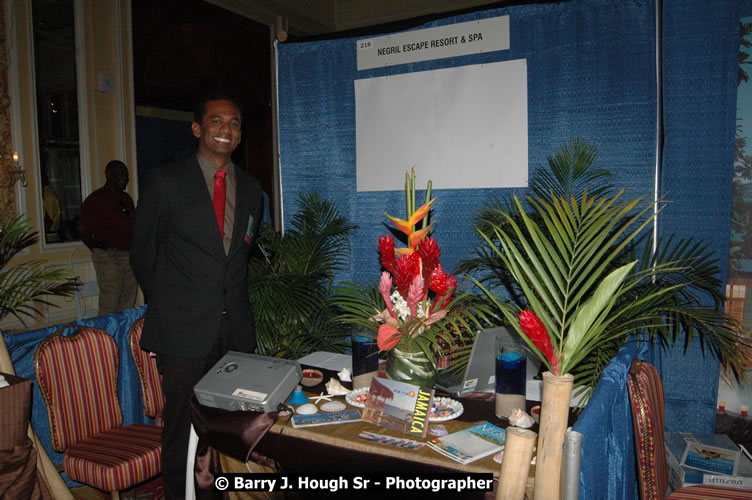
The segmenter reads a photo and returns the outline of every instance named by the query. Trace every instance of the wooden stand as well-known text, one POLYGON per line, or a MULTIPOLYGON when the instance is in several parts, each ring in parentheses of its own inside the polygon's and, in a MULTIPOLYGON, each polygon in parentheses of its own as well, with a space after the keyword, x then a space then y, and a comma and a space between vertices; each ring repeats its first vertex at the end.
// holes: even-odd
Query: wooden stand
POLYGON ((562 494, 561 485, 563 446, 568 420, 570 402, 573 383, 573 375, 569 374, 556 376, 547 371, 543 375, 543 389, 536 463, 534 500, 553 500, 560 499, 562 494))
POLYGON ((507 431, 503 462, 501 468, 499 482, 496 494, 496 500, 520 500, 524 498, 534 444, 537 436, 536 432, 516 427, 508 427, 507 431))

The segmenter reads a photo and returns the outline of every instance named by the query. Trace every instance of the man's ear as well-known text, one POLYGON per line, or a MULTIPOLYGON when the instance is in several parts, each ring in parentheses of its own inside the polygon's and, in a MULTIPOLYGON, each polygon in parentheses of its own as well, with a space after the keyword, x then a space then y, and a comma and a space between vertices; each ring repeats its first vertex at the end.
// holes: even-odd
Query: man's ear
POLYGON ((197 122, 193 122, 191 126, 192 132, 194 136, 194 137, 199 138, 201 134, 201 128, 199 123, 197 122))

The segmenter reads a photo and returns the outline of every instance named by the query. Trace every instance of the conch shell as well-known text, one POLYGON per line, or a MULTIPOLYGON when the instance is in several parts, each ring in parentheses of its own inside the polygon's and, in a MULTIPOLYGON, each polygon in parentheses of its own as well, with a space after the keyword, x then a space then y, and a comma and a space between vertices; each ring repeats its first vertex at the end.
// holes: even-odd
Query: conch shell
POLYGON ((351 391, 345 387, 335 378, 332 378, 325 384, 328 394, 337 396, 340 395, 345 395, 351 391))
POLYGON ((534 424, 534 420, 531 416, 521 409, 517 408, 518 409, 513 410, 509 417, 509 421, 511 425, 518 427, 525 428, 529 428, 534 424))

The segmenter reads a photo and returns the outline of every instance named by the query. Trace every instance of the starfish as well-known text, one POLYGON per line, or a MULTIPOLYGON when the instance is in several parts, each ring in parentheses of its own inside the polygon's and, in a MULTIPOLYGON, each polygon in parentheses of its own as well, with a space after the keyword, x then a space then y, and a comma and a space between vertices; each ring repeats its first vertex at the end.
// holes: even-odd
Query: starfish
POLYGON ((314 396, 308 399, 315 404, 317 404, 322 401, 332 401, 331 396, 329 395, 325 395, 322 391, 319 396, 314 396))

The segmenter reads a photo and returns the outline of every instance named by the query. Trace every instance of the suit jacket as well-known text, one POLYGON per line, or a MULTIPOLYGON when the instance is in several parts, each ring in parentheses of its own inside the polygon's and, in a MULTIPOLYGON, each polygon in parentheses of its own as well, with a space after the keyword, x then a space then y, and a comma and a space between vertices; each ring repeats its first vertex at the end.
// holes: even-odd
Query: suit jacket
POLYGON ((199 358, 207 354, 215 342, 223 312, 227 314, 232 339, 239 350, 249 352, 256 346, 254 323, 247 286, 247 263, 262 215, 263 197, 259 181, 236 167, 236 202, 231 246, 226 256, 220 236, 212 201, 197 159, 194 155, 183 161, 159 167, 150 174, 146 187, 140 196, 136 210, 130 254, 130 263, 148 303, 141 343, 145 350, 189 358, 199 358))

